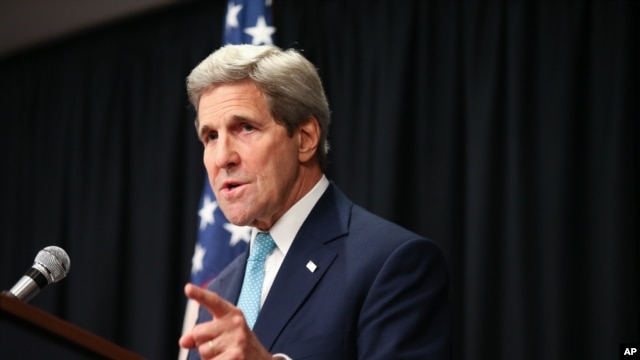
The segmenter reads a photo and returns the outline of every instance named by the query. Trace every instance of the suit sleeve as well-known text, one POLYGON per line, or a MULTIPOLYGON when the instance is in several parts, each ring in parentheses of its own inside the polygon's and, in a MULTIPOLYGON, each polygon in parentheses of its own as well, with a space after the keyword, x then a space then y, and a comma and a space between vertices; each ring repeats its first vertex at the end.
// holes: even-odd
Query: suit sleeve
POLYGON ((392 253, 378 273, 367 295, 359 318, 358 355, 359 359, 392 359, 396 360, 411 359, 452 359, 450 306, 448 300, 448 285, 449 279, 443 255, 433 243, 425 239, 421 239, 404 243, 392 253))

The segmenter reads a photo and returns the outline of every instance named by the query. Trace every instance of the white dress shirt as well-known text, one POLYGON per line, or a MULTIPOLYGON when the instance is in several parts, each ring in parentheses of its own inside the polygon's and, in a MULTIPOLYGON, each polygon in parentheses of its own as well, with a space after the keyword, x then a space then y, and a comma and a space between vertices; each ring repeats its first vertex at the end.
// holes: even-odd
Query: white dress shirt
MULTIPOLYGON (((273 283, 277 273, 297 233, 313 208, 322 195, 329 186, 329 182, 324 174, 316 185, 302 198, 287 211, 271 228, 269 232, 276 245, 265 261, 265 274, 263 282, 261 301, 262 306, 273 283)), ((260 231, 255 227, 252 231, 250 246, 253 246, 256 235, 260 231)))

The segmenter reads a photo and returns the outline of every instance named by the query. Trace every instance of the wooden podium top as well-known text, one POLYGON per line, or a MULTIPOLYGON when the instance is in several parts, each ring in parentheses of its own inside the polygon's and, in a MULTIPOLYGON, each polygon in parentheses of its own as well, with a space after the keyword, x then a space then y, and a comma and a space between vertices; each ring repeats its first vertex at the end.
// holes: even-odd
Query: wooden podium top
POLYGON ((3 293, 0 296, 0 319, 9 317, 19 321, 27 327, 41 330, 52 336, 65 340, 74 344, 85 350, 108 359, 144 359, 140 356, 81 328, 63 320, 36 307, 22 302, 10 295, 3 293))

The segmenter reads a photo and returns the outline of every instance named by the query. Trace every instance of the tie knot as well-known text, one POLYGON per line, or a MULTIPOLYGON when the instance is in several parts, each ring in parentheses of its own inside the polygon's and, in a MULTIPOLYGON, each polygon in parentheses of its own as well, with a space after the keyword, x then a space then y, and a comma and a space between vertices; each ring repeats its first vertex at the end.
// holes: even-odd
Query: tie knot
POLYGON ((250 251, 249 261, 259 261, 264 262, 269 253, 272 251, 275 246, 275 242, 269 233, 259 232, 256 237, 253 245, 250 251))

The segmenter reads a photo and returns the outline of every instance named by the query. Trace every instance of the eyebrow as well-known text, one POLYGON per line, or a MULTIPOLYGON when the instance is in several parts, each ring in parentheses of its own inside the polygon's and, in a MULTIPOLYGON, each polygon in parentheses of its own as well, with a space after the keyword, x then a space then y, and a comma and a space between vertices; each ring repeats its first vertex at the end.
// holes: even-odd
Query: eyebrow
POLYGON ((201 139, 210 129, 208 125, 202 125, 198 131, 198 138, 201 139))
MULTIPOLYGON (((252 118, 244 116, 237 115, 233 115, 230 120, 234 123, 243 122, 252 122, 250 123, 256 122, 252 118)), ((212 131, 211 127, 205 124, 199 129, 198 134, 200 138, 205 134, 210 131, 212 131)))

